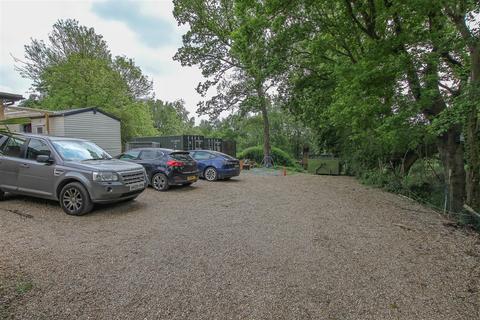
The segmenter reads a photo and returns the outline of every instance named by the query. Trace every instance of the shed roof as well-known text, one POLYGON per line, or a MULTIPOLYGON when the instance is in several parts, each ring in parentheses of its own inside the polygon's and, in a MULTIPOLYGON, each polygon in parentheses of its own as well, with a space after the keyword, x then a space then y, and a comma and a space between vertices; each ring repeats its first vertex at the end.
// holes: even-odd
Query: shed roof
MULTIPOLYGON (((89 107, 87 108, 81 108, 65 110, 53 111, 49 112, 49 117, 68 116, 72 115, 77 114, 93 111, 94 113, 98 112, 106 116, 116 120, 119 121, 121 120, 117 117, 109 113, 105 112, 100 109, 96 107, 89 107)), ((35 116, 34 118, 43 117, 41 116, 35 116)))
POLYGON ((91 111, 98 112, 118 121, 121 120, 117 117, 101 110, 95 107, 83 108, 64 110, 54 111, 30 108, 14 106, 7 106, 5 110, 5 116, 7 119, 20 118, 30 118, 32 119, 43 118, 47 113, 49 117, 67 116, 91 111))
POLYGON ((9 93, 4 92, 0 92, 0 99, 2 103, 13 103, 20 100, 23 100, 24 98, 22 95, 9 93))

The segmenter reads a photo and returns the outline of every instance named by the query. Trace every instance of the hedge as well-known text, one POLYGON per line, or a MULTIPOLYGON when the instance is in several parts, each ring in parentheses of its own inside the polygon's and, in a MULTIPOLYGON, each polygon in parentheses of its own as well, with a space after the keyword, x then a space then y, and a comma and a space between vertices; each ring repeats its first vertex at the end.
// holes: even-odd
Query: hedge
MULTIPOLYGON (((272 147, 271 154, 275 165, 280 165, 290 167, 298 167, 298 165, 294 159, 290 155, 284 151, 276 147, 272 147)), ((237 158, 242 159, 248 159, 253 160, 259 164, 262 163, 264 156, 263 150, 263 146, 256 146, 245 149, 237 155, 237 158)))

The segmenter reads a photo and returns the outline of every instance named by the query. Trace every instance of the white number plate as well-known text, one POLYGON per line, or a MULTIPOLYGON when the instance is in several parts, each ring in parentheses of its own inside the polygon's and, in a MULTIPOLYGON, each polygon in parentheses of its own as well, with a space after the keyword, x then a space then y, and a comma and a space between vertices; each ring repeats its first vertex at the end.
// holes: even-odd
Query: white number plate
POLYGON ((138 182, 140 183, 136 183, 129 186, 130 187, 130 191, 132 191, 144 188, 144 183, 142 182, 138 182))

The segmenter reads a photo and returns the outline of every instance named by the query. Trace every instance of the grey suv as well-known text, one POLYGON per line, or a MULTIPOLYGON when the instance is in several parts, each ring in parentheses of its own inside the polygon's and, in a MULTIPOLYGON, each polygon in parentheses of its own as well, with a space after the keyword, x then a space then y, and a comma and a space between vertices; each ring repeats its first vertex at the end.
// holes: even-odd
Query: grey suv
POLYGON ((134 199, 146 188, 146 176, 145 169, 140 165, 114 159, 102 149, 93 143, 85 140, 50 136, 8 134, 0 136, 0 201, 6 192, 21 194, 59 201, 61 206, 66 213, 72 215, 82 215, 91 211, 95 203, 108 203, 134 199))

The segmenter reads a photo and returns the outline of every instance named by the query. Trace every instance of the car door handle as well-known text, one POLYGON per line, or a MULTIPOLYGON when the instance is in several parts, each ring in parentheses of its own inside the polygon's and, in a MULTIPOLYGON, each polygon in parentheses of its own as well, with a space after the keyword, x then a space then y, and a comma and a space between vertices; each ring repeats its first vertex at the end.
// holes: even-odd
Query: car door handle
POLYGON ((29 164, 25 163, 23 163, 22 162, 21 167, 26 168, 30 168, 29 164))

